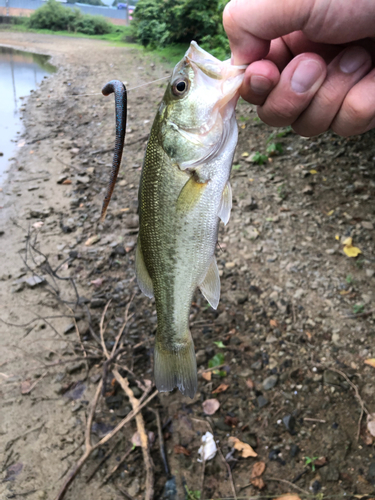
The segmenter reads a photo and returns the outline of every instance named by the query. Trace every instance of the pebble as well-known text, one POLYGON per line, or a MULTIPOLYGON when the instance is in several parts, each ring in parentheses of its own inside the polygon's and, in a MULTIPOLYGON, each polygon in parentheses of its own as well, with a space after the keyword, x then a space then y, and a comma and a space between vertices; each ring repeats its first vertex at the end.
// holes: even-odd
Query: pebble
POLYGON ((289 414, 289 415, 284 416, 282 420, 285 427, 288 431, 291 434, 295 434, 295 428, 296 420, 294 416, 289 414))
POLYGON ((366 277, 371 278, 374 276, 375 272, 373 269, 366 269, 366 277))
POLYGON ((290 454, 291 458, 294 458, 299 454, 300 450, 299 446, 295 444, 292 444, 290 450, 290 454))
POLYGON ((27 285, 31 288, 33 288, 45 282, 45 279, 41 277, 34 275, 24 280, 27 285))
POLYGON ((106 300, 101 298, 93 298, 90 302, 90 307, 93 308, 98 308, 102 307, 106 305, 106 300))
POLYGON ((263 396, 261 395, 257 397, 257 404, 259 408, 262 408, 269 404, 269 401, 263 396))
POLYGON ((76 362, 78 363, 74 363, 69 366, 66 367, 66 373, 71 374, 75 373, 75 372, 79 371, 85 367, 85 363, 83 362, 76 362))
POLYGON ((278 376, 276 375, 272 375, 268 377, 262 382, 262 386, 265 391, 271 390, 271 389, 275 387, 278 381, 278 376))
POLYGON ((369 230, 373 230, 374 228, 374 226, 372 222, 366 221, 362 221, 361 224, 363 228, 369 230))

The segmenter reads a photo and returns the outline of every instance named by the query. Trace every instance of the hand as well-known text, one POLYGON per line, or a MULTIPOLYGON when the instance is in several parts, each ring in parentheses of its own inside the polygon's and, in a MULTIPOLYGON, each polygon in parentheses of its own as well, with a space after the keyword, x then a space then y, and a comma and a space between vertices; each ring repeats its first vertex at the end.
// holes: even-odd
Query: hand
POLYGON ((375 42, 375 6, 373 0, 231 0, 224 10, 223 23, 229 39, 233 64, 248 64, 240 95, 249 102, 258 105, 258 115, 266 123, 272 126, 282 126, 291 125, 298 134, 311 137, 330 129, 344 137, 365 132, 375 127, 375 65, 375 42))

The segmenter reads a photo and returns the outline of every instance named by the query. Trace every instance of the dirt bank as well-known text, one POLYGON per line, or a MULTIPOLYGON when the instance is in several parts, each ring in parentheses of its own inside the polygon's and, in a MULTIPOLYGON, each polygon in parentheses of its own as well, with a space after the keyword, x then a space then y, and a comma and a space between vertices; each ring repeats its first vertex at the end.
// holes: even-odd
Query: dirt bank
MULTIPOLYGON (((253 109, 241 101, 238 107, 239 141, 232 178, 234 206, 230 224, 221 230, 217 257, 222 276, 222 298, 217 312, 209 308, 198 292, 192 308, 191 325, 201 371, 217 354, 225 356, 223 373, 199 379, 199 392, 192 402, 176 392, 156 398, 151 405, 160 411, 169 462, 180 491, 184 482, 190 491, 202 490, 202 464, 197 462, 201 436, 211 426, 232 471, 238 497, 257 495, 261 482, 250 483, 254 462, 265 462, 263 494, 271 498, 291 490, 301 496, 324 494, 319 498, 368 498, 375 493, 374 439, 367 429, 367 413, 375 413, 375 368, 365 362, 375 357, 375 263, 374 244, 375 206, 374 133, 345 140, 328 133, 313 139, 303 139, 284 129, 281 137, 270 136, 274 131, 257 120, 253 109), (259 456, 245 459, 227 443, 231 435, 251 445, 259 456), (253 154, 279 142, 278 153, 261 165, 254 162, 253 154), (209 418, 204 414, 202 402, 217 397, 221 408, 209 418), (342 251, 348 236, 362 253, 354 259, 342 251), (223 392, 212 394, 221 383, 223 392), (308 461, 320 458, 315 467, 308 461)), ((71 468, 82 455, 88 410, 102 374, 103 355, 98 326, 107 300, 112 299, 106 315, 106 347, 111 349, 124 321, 126 306, 130 315, 122 339, 124 350, 118 363, 137 397, 142 393, 135 380, 152 380, 152 347, 156 321, 153 303, 141 295, 134 278, 134 247, 138 229, 137 190, 147 135, 164 88, 164 82, 143 86, 129 93, 127 146, 119 181, 104 225, 98 222, 114 141, 114 98, 95 95, 108 80, 115 78, 128 82, 128 89, 167 75, 171 69, 134 48, 112 47, 104 41, 0 32, 0 44, 51 55, 59 70, 28 98, 24 115, 25 130, 0 197, 0 283, 1 319, 7 323, 0 326, 0 449, 2 476, 0 498, 53 499, 71 468)), ((126 490, 135 498, 143 498, 145 479, 141 450, 135 447, 108 483, 103 480, 131 447, 130 439, 136 430, 134 421, 93 454, 67 492, 66 499, 90 498, 102 500, 124 498, 120 490, 126 490), (100 462, 116 446, 106 461, 100 462)), ((100 399, 93 420, 93 443, 108 433, 130 412, 130 403, 108 372, 105 398, 100 399)), ((205 466, 203 498, 231 497, 232 489, 224 460, 218 455, 205 466)), ((145 409, 144 416, 153 444, 150 452, 155 465, 155 498, 161 498, 166 478, 160 457, 155 413, 145 409)))

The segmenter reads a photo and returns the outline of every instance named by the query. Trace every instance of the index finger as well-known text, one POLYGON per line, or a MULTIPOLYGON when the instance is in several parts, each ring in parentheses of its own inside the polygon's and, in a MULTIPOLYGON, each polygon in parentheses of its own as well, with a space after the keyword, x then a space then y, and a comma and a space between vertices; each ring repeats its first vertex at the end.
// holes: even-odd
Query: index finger
POLYGON ((345 0, 304 0, 300 2, 293 0, 231 0, 226 6, 223 15, 223 24, 228 36, 233 56, 233 64, 248 64, 265 57, 269 49, 269 41, 300 30, 312 41, 333 44, 340 44, 375 36, 375 9, 373 3, 368 0, 357 0, 349 3, 345 0))

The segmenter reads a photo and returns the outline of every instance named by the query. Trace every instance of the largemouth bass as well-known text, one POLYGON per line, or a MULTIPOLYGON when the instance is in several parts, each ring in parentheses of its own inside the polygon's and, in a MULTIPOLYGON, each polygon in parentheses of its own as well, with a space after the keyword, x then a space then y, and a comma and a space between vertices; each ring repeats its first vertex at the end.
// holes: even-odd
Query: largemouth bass
POLYGON ((154 121, 146 151, 139 190, 139 209, 140 225, 136 255, 136 271, 138 283, 143 293, 150 298, 155 297, 158 324, 154 352, 154 370, 156 386, 160 392, 170 391, 176 387, 184 394, 192 398, 197 390, 197 369, 193 342, 189 328, 189 313, 194 292, 198 286, 211 306, 216 310, 220 296, 220 280, 215 255, 220 218, 226 225, 229 219, 232 203, 232 197, 229 179, 238 133, 234 111, 246 66, 235 66, 217 59, 192 42, 184 57, 175 68, 154 121))

